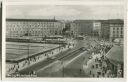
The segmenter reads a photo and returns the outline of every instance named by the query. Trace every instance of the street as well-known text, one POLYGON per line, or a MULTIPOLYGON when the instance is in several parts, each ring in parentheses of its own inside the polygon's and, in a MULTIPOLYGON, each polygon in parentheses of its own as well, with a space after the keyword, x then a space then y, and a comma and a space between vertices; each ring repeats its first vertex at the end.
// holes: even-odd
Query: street
MULTIPOLYGON (((50 60, 45 60, 44 62, 44 60, 37 63, 31 66, 29 66, 26 68, 22 70, 20 70, 20 73, 23 74, 27 74, 32 71, 32 70, 37 71, 48 65, 54 61, 56 60, 53 59, 48 59, 50 60)), ((62 52, 55 56, 58 57, 59 57, 59 56, 68 54, 84 46, 85 45, 82 45, 86 43, 83 43, 87 41, 78 40, 77 42, 76 40, 76 44, 74 48, 70 50, 63 52, 62 52)), ((69 61, 74 57, 80 54, 76 54, 73 56, 71 56, 65 59, 62 60, 66 61, 69 61)), ((39 74, 37 72, 37 75, 41 76, 40 75, 40 71, 39 74)))
POLYGON ((65 59, 58 62, 54 64, 53 64, 45 69, 40 70, 37 72, 37 76, 39 77, 43 77, 41 76, 46 77, 50 76, 55 77, 89 77, 84 73, 83 68, 83 62, 86 60, 88 60, 88 57, 91 55, 87 54, 87 53, 85 50, 84 52, 80 54, 69 60, 70 59, 65 59), (59 70, 56 70, 57 69, 59 70))

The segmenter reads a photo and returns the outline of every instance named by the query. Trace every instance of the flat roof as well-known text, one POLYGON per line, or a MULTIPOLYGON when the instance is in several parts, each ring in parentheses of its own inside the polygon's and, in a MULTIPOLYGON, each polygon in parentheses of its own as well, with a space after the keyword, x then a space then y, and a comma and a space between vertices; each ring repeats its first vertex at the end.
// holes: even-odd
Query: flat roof
POLYGON ((109 59, 110 59, 111 62, 115 64, 118 63, 123 63, 124 60, 123 55, 124 57, 123 52, 123 46, 121 45, 122 46, 116 45, 108 52, 109 53, 105 56, 109 59))
POLYGON ((37 22, 58 22, 58 20, 54 19, 17 19, 11 18, 7 18, 6 21, 29 21, 34 22, 32 21, 37 22))

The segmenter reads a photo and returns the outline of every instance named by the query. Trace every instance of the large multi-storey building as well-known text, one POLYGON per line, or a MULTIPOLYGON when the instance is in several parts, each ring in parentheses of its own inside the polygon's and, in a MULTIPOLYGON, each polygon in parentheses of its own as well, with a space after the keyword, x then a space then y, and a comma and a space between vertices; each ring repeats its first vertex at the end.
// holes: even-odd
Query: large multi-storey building
POLYGON ((109 21, 107 20, 102 20, 101 23, 101 37, 104 39, 109 40, 110 29, 109 25, 109 21))
POLYGON ((101 34, 102 38, 107 39, 111 41, 112 41, 117 38, 123 38, 123 26, 124 28, 123 20, 118 19, 115 19, 111 20, 102 20, 101 23, 101 34))
POLYGON ((76 20, 72 22, 71 23, 71 32, 75 35, 88 35, 93 36, 98 35, 96 36, 101 36, 101 21, 99 20, 76 20))
POLYGON ((78 37, 78 29, 76 25, 76 23, 72 22, 70 22, 70 27, 71 25, 70 30, 72 35, 76 37, 77 35, 78 37))
POLYGON ((60 21, 53 19, 6 19, 7 23, 6 24, 6 38, 18 38, 26 36, 31 36, 40 38, 41 37, 51 36, 52 34, 52 36, 56 35, 61 34, 62 29, 64 28, 64 24, 60 21))
POLYGON ((92 35, 93 23, 93 21, 89 20, 75 20, 74 22, 73 20, 72 27, 74 27, 74 33, 78 35, 92 35))
POLYGON ((115 19, 111 20, 76 20, 72 22, 70 22, 71 26, 71 29, 70 30, 72 34, 77 36, 78 35, 87 35, 94 36, 98 36, 104 39, 112 41, 117 38, 123 38, 123 27, 124 23, 123 25, 123 20, 118 19, 115 19))
POLYGON ((97 36, 101 37, 101 21, 100 20, 97 20, 93 21, 93 33, 96 37, 97 36))
POLYGON ((123 38, 124 33, 123 35, 123 29, 124 25, 123 20, 109 20, 110 32, 109 38, 111 42, 112 41, 117 38, 120 39, 118 38, 123 38))

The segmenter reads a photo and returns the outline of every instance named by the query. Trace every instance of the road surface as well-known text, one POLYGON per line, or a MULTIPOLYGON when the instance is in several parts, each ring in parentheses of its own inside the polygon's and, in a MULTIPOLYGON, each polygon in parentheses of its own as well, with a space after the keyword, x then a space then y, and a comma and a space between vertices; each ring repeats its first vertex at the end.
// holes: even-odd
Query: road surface
POLYGON ((50 66, 45 69, 42 69, 37 72, 37 76, 40 77, 87 77, 89 76, 85 74, 83 70, 83 64, 87 59, 88 61, 88 59, 90 55, 91 54, 87 54, 87 51, 84 52, 78 55, 73 57, 72 59, 68 58, 57 62, 51 65, 48 65, 50 66))
MULTIPOLYGON (((70 77, 74 76, 75 77, 76 76, 86 76, 82 73, 82 75, 80 75, 79 74, 79 73, 76 72, 78 71, 79 71, 80 71, 81 68, 81 72, 82 72, 82 66, 83 58, 88 59, 89 55, 87 54, 83 56, 85 56, 86 57, 81 56, 79 60, 79 58, 75 60, 71 63, 65 68, 60 70, 61 72, 59 72, 56 73, 59 73, 59 77, 60 76, 63 76, 61 75, 63 74, 60 75, 60 73, 62 73, 62 70, 63 71, 65 71, 65 74, 63 75, 67 76, 72 76, 70 77), (75 72, 78 74, 78 75, 75 74, 72 74, 73 72, 76 73, 75 72), (69 70, 71 73, 69 74, 68 75, 69 70), (80 67, 76 69, 76 68, 75 67, 80 67), (74 68, 75 69, 72 68, 70 67, 74 67, 74 68), (77 71, 74 71, 76 70, 77 70, 77 71)), ((20 71, 21 74, 27 74, 31 72, 32 70, 37 71, 37 76, 39 77, 43 77, 44 75, 48 77, 47 74, 43 73, 43 71, 40 71, 41 69, 55 61, 54 59, 48 59, 50 60, 41 61, 31 66, 29 66, 26 68, 20 71)), ((66 55, 64 54, 69 54, 69 53, 82 47, 87 47, 87 43, 89 43, 85 40, 78 40, 74 43, 76 43, 75 47, 72 49, 65 52, 62 52, 57 55, 57 56, 66 55)), ((76 56, 80 54, 81 53, 77 54, 73 55, 75 56, 71 56, 65 59, 61 60, 62 61, 69 61, 76 57, 76 56)), ((54 77, 54 74, 53 75, 54 77)))

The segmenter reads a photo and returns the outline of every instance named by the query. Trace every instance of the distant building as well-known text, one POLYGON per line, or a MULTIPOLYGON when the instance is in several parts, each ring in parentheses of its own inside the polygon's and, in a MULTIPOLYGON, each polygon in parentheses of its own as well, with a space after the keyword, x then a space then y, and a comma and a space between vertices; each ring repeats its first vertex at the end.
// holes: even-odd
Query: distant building
POLYGON ((107 20, 102 20, 101 23, 101 37, 104 39, 109 40, 110 29, 109 25, 109 21, 107 20))
POLYGON ((71 29, 71 25, 69 21, 65 21, 64 23, 64 27, 62 31, 63 35, 70 36, 71 32, 70 31, 71 29))
POLYGON ((98 36, 101 37, 101 21, 95 20, 93 23, 93 34, 94 36, 98 36))
POLYGON ((52 36, 55 35, 61 34, 63 27, 64 29, 64 24, 60 21, 53 19, 6 19, 7 23, 6 24, 6 37, 9 38, 19 38, 25 36, 31 36, 40 38, 42 37, 46 37, 52 35, 52 36))
POLYGON ((78 36, 78 29, 75 22, 71 22, 70 25, 71 23, 71 30, 70 28, 71 33, 74 37, 78 36))
POLYGON ((77 33, 77 35, 92 35, 93 23, 92 20, 75 20, 75 21, 74 20, 72 24, 73 24, 73 27, 74 27, 74 33, 76 34, 77 33), (76 26, 75 25, 76 25, 76 26), (74 26, 75 26, 75 27, 74 26))
POLYGON ((111 20, 102 20, 101 23, 101 37, 107 40, 112 41, 117 38, 123 38, 123 31, 124 25, 123 20, 118 19, 115 19, 111 20))
POLYGON ((109 20, 110 32, 110 36, 109 34, 110 41, 112 41, 118 38, 123 38, 124 32, 123 31, 124 25, 123 20, 109 20))

